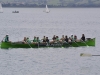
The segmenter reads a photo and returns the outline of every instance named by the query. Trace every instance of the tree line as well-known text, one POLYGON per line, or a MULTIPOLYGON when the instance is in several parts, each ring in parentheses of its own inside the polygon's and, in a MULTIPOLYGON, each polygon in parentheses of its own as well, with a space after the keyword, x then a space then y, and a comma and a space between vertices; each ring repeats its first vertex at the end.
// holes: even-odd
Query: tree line
MULTIPOLYGON (((5 4, 2 4, 3 7, 42 7, 40 8, 45 7, 45 4, 37 5, 39 4, 18 4, 12 3, 14 4, 9 3, 5 4)), ((90 4, 84 4, 78 5, 72 4, 69 4, 65 5, 48 5, 49 8, 58 7, 100 7, 100 5, 90 4)))

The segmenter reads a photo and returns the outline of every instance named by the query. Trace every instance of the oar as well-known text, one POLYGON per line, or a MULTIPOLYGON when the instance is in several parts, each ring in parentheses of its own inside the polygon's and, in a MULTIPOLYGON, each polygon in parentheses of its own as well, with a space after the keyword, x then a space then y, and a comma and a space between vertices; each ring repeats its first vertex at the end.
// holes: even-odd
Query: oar
POLYGON ((73 47, 72 44, 71 46, 69 42, 66 43, 71 47, 73 47))
POLYGON ((3 42, 3 41, 5 37, 4 37, 1 42, 3 42))
POLYGON ((89 47, 85 42, 81 39, 84 44, 88 47, 89 47))
POLYGON ((1 47, 1 41, 0 43, 0 49, 1 47))
POLYGON ((85 57, 97 56, 100 56, 100 55, 94 55, 85 53, 81 53, 80 56, 85 57))
POLYGON ((30 46, 28 47, 32 48, 30 44, 26 41, 26 43, 30 46))
POLYGON ((38 43, 38 49, 39 47, 39 41, 38 43))
POLYGON ((80 45, 73 40, 79 47, 80 45))

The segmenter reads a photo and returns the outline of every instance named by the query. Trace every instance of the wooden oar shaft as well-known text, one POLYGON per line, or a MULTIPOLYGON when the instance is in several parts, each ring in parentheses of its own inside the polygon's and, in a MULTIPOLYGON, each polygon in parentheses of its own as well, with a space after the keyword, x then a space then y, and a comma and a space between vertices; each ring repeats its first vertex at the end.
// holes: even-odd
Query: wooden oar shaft
POLYGON ((94 56, 100 56, 100 55, 91 55, 94 56))

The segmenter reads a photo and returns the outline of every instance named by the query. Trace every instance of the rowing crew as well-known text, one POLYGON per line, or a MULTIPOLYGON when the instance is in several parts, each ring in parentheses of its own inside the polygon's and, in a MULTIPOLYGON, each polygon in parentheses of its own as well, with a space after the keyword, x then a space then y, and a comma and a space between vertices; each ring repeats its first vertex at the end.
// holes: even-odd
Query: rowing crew
MULTIPOLYGON (((77 42, 81 40, 78 40, 76 35, 73 36, 72 34, 71 37, 68 38, 68 36, 65 36, 65 38, 63 34, 61 39, 60 40, 58 36, 54 35, 51 42, 48 38, 49 37, 43 36, 43 39, 40 40, 39 37, 34 36, 34 38, 35 39, 31 40, 28 38, 24 37, 23 43, 31 43, 35 44, 40 42, 43 43, 52 43, 50 44, 55 43, 61 43, 68 42, 66 43, 77 42)), ((83 41, 85 41, 85 35, 83 33, 81 39, 83 41)))
MULTIPOLYGON (((23 41, 19 41, 25 44, 28 43, 33 43, 33 44, 41 42, 42 43, 59 43, 57 42, 62 43, 67 42, 68 43, 81 41, 85 41, 85 35, 83 33, 82 36, 80 40, 78 40, 76 35, 70 35, 72 36, 68 38, 67 34, 64 38, 64 36, 63 34, 61 39, 60 40, 58 36, 54 35, 51 42, 48 38, 49 37, 44 36, 43 39, 40 40, 39 37, 34 36, 34 39, 32 40, 28 39, 30 38, 24 37, 23 41)), ((10 42, 9 39, 9 35, 8 34, 4 37, 3 41, 4 39, 4 42, 10 42)))

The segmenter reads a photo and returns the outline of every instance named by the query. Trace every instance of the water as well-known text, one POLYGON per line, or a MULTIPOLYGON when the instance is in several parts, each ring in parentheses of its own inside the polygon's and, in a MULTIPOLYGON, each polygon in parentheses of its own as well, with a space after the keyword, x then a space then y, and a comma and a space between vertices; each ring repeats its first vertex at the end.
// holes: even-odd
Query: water
POLYGON ((50 8, 51 13, 44 13, 43 10, 45 9, 41 8, 4 8, 4 13, 1 13, 0 16, 0 40, 2 40, 5 35, 8 33, 11 41, 16 41, 23 40, 24 35, 25 36, 31 38, 29 39, 33 39, 34 36, 39 36, 41 39, 44 35, 49 37, 50 40, 53 36, 54 35, 58 35, 60 38, 62 35, 66 35, 70 36, 71 34, 76 35, 77 35, 79 39, 83 33, 84 33, 86 37, 96 38, 96 46, 94 47, 84 47, 72 48, 74 47, 68 48, 49 48, 23 49, 22 48, 18 49, 10 49, 6 50, 4 49, 0 49, 0 75, 99 75, 100 73, 100 63, 99 65, 100 59, 99 61, 100 57, 99 56, 89 57, 80 57, 80 53, 87 53, 100 55, 100 39, 99 41, 100 36, 99 31, 100 33, 100 28, 99 30, 100 24, 100 8, 50 8), (19 13, 13 13, 11 12, 18 9, 19 13))

